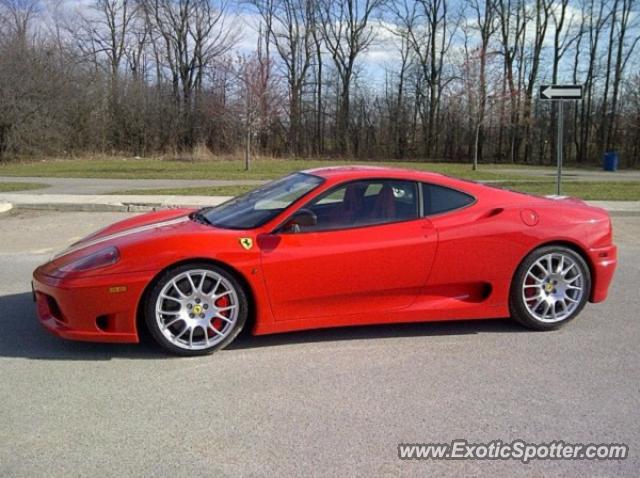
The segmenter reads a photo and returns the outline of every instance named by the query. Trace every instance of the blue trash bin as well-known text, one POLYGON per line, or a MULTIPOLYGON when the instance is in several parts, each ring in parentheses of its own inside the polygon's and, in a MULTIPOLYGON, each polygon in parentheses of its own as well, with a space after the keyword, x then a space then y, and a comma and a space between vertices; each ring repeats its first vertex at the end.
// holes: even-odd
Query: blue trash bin
POLYGON ((614 172, 618 170, 619 158, 618 153, 614 151, 608 151, 604 153, 603 160, 603 167, 604 171, 614 172))

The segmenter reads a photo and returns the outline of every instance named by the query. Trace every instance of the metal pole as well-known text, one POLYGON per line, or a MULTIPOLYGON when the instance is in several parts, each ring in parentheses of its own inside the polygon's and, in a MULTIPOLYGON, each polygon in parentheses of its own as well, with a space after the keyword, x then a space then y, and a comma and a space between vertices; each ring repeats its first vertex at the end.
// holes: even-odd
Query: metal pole
POLYGON ((563 100, 559 100, 558 103, 557 145, 557 184, 556 193, 559 197, 561 194, 561 181, 562 171, 563 149, 563 100))

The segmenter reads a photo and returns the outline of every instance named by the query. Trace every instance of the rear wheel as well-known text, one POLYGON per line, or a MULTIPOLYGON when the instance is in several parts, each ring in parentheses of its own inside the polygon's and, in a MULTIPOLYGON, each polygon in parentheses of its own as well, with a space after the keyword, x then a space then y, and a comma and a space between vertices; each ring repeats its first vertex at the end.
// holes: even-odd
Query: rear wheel
POLYGON ((526 327, 538 330, 548 330, 557 328, 576 317, 587 302, 591 287, 591 281, 589 268, 584 259, 576 252, 564 246, 546 246, 535 250, 525 258, 518 268, 511 285, 510 298, 510 309, 512 317, 526 327))
POLYGON ((224 347, 234 340, 245 324, 248 312, 248 301, 244 289, 234 276, 224 269, 207 263, 192 263, 172 268, 159 277, 148 295, 145 310, 145 321, 150 334, 165 349, 176 354, 190 356, 209 354, 224 347))

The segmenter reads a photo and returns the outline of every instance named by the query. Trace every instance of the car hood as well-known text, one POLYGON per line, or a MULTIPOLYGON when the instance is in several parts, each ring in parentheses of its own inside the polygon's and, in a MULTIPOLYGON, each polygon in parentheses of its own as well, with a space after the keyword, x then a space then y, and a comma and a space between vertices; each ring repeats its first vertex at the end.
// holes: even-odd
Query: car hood
POLYGON ((66 254, 72 250, 85 247, 94 242, 102 241, 117 235, 124 235, 140 233, 149 230, 158 229, 182 222, 188 220, 189 215, 195 209, 180 208, 182 209, 169 209, 143 214, 117 222, 85 237, 79 241, 73 244, 66 250, 62 252, 59 256, 66 254))
POLYGON ((117 277, 122 274, 154 274, 173 264, 187 260, 216 260, 237 266, 251 268, 260 261, 260 250, 257 230, 236 230, 219 228, 190 219, 193 209, 177 209, 157 212, 142 215, 116 223, 88 236, 70 247, 51 261, 38 268, 37 272, 56 279, 81 279, 95 276, 110 275, 117 277), (110 247, 118 248, 119 260, 110 265, 81 271, 61 270, 64 266, 110 247))
POLYGON ((200 224, 190 220, 190 215, 195 209, 171 209, 144 214, 112 224, 78 241, 57 255, 49 262, 41 267, 41 271, 48 275, 58 275, 58 269, 62 266, 107 247, 117 246, 122 256, 124 249, 133 244, 161 239, 168 236, 173 236, 201 231, 205 229, 211 231, 211 227, 200 224))

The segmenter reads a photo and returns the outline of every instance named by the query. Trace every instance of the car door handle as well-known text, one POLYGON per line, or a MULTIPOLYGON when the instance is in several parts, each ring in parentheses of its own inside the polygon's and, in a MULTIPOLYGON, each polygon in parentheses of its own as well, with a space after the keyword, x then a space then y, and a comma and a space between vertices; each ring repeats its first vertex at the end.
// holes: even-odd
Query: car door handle
POLYGON ((423 236, 426 238, 430 237, 434 232, 434 227, 430 224, 426 225, 423 225, 422 228, 423 232, 423 236))

